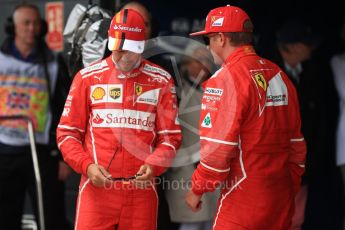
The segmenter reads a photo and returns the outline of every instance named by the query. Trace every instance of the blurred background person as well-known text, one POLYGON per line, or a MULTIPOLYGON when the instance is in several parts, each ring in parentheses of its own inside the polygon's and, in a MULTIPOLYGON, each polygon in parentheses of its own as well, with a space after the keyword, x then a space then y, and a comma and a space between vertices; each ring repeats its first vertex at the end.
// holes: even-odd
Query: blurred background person
POLYGON ((297 89, 298 98, 300 106, 302 130, 304 136, 307 144, 307 152, 306 171, 302 178, 302 187, 295 200, 296 207, 292 227, 294 229, 315 229, 324 228, 341 229, 337 213, 343 212, 338 201, 342 199, 339 190, 340 174, 335 166, 334 159, 334 136, 335 128, 334 121, 336 120, 337 112, 335 107, 337 98, 336 97, 328 61, 321 59, 316 55, 322 41, 322 37, 316 34, 306 20, 299 17, 293 17, 285 20, 276 32, 276 46, 272 49, 266 49, 266 54, 263 55, 277 63, 286 73, 297 89))
MULTIPOLYGON (((27 116, 33 121, 37 145, 38 157, 42 181, 45 222, 46 229, 67 229, 64 206, 64 190, 63 181, 68 177, 70 170, 68 166, 62 162, 57 151, 55 140, 55 129, 63 107, 64 101, 67 95, 70 80, 62 60, 48 48, 44 40, 47 30, 45 22, 40 16, 39 10, 36 6, 29 3, 24 3, 16 6, 12 16, 8 20, 5 26, 7 37, 1 47, 0 54, 0 116, 22 115, 27 116)), ((0 229, 21 229, 21 222, 26 192, 29 191, 33 201, 32 205, 36 211, 36 220, 38 221, 36 202, 36 190, 29 140, 25 121, 1 121, 0 126, 0 229)))
MULTIPOLYGON (((335 84, 337 91, 339 99, 339 108, 340 112, 339 117, 337 129, 336 150, 336 163, 338 167, 340 167, 342 174, 343 183, 345 186, 345 141, 344 143, 345 137, 345 19, 344 17, 343 25, 341 29, 341 38, 343 43, 342 52, 333 56, 331 60, 331 65, 333 73, 335 84)), ((343 197, 345 197, 345 193, 343 193, 343 197)), ((345 221, 345 216, 344 219, 345 221)))
POLYGON ((145 25, 145 36, 147 40, 153 36, 152 33, 152 16, 147 7, 142 3, 141 3, 138 1, 127 0, 122 3, 124 5, 120 8, 123 9, 132 9, 138 12, 143 16, 145 25))
POLYGON ((278 55, 274 58, 276 62, 287 74, 297 89, 301 113, 302 125, 302 131, 307 143, 307 169, 302 181, 302 187, 296 197, 295 212, 293 219, 292 229, 301 229, 303 223, 308 190, 307 187, 307 175, 310 169, 309 167, 310 159, 318 156, 317 149, 321 143, 315 135, 318 135, 317 131, 318 127, 316 124, 320 119, 320 96, 318 92, 320 82, 316 80, 317 76, 316 70, 310 60, 312 56, 312 53, 318 44, 318 39, 313 35, 310 27, 302 22, 298 19, 290 19, 279 29, 276 35, 277 39, 278 55))
POLYGON ((212 229, 212 221, 215 213, 218 194, 210 193, 206 194, 202 199, 204 207, 200 212, 196 213, 191 211, 187 206, 184 199, 191 182, 191 177, 200 159, 199 151, 200 147, 199 126, 201 102, 203 91, 202 84, 215 72, 215 65, 211 53, 203 44, 192 40, 187 46, 185 50, 185 56, 182 60, 180 69, 181 79, 178 80, 177 92, 179 100, 179 121, 181 125, 183 138, 181 146, 176 155, 173 166, 166 172, 166 177, 170 185, 165 191, 169 205, 171 221, 180 225, 177 229, 182 230, 205 230, 212 229))

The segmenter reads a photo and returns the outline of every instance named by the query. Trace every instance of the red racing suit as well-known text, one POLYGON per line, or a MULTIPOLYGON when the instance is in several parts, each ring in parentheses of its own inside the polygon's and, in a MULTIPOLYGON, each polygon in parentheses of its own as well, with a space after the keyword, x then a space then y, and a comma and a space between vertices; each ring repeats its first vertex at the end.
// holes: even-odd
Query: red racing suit
POLYGON ((212 191, 221 184, 222 192, 218 204, 218 208, 213 227, 218 230, 222 229, 281 230, 290 229, 291 221, 294 210, 294 197, 300 186, 300 178, 303 173, 306 155, 306 146, 303 136, 300 131, 300 123, 299 107, 296 92, 294 87, 286 75, 273 63, 258 56, 251 46, 243 46, 236 49, 227 59, 220 70, 215 73, 206 83, 202 101, 200 121, 201 161, 192 177, 192 191, 196 194, 201 195, 206 192, 212 191))
POLYGON ((114 229, 114 225, 118 225, 118 229, 156 229, 157 196, 154 186, 144 189, 135 188, 130 184, 115 182, 110 187, 102 188, 95 187, 87 177, 87 167, 93 163, 101 165, 108 170, 112 177, 130 177, 136 174, 142 164, 146 163, 154 166, 156 175, 161 174, 174 157, 181 140, 180 127, 176 118, 177 112, 175 89, 172 78, 165 70, 145 60, 141 61, 140 65, 129 73, 125 74, 116 69, 111 56, 103 60, 79 71, 72 84, 57 130, 57 142, 65 161, 77 172, 82 174, 76 214, 76 229, 114 229))

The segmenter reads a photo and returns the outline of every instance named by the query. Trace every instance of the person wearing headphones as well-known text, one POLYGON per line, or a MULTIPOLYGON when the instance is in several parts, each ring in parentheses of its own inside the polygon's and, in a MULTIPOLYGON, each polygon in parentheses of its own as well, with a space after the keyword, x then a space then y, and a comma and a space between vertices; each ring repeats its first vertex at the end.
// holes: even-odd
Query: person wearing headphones
MULTIPOLYGON (((5 29, 8 36, 0 48, 0 116, 8 116, 23 115, 29 117, 33 123, 35 134, 42 181, 45 222, 46 229, 66 229, 63 208, 64 202, 63 198, 64 190, 62 181, 70 174, 70 169, 58 157, 54 134, 58 119, 62 111, 64 100, 67 96, 70 79, 61 59, 48 48, 44 40, 47 30, 46 25, 41 17, 37 6, 27 3, 23 3, 15 8, 13 15, 8 19, 5 29)), ((23 212, 26 191, 35 199, 35 183, 26 122, 21 120, 0 120, 0 229, 21 229, 21 220, 23 212)))

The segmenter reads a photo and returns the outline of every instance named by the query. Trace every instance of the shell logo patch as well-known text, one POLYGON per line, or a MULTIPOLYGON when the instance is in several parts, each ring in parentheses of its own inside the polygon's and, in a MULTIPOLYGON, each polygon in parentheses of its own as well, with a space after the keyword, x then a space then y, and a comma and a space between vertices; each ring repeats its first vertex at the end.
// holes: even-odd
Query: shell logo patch
POLYGON ((90 91, 90 98, 92 102, 92 104, 107 103, 122 103, 123 99, 123 88, 122 84, 98 84, 96 85, 92 85, 90 91))
POLYGON ((255 73, 254 76, 254 78, 257 84, 265 91, 267 90, 267 84, 263 74, 261 73, 255 73))
POLYGON ((105 95, 105 91, 104 89, 100 87, 96 87, 92 93, 92 98, 95 100, 102 100, 105 95))

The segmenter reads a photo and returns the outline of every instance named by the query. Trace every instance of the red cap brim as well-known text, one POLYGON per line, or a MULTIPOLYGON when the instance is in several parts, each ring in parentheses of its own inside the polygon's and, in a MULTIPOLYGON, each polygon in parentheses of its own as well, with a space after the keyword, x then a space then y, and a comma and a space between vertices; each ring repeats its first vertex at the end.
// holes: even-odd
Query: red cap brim
POLYGON ((204 30, 202 31, 191 33, 188 35, 192 36, 198 36, 207 34, 210 32, 208 32, 204 30))

